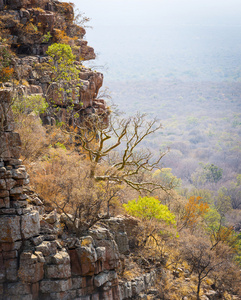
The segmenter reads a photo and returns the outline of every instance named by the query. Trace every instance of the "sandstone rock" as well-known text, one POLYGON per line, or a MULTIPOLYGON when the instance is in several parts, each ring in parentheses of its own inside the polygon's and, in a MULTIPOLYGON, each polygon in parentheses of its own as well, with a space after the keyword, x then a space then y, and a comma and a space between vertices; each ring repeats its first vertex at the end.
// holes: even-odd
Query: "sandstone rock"
POLYGON ((40 290, 43 294, 51 292, 60 292, 70 290, 72 287, 72 283, 71 279, 67 279, 69 280, 42 280, 40 283, 40 290))
POLYGON ((68 230, 73 231, 71 232, 75 232, 78 227, 79 220, 78 219, 74 220, 74 218, 71 214, 67 214, 67 215, 64 213, 63 212, 60 216, 60 222, 65 224, 68 230))
POLYGON ((24 282, 35 283, 43 279, 44 273, 43 264, 44 266, 43 256, 39 253, 38 252, 38 256, 29 252, 23 252, 20 256, 20 267, 18 272, 19 276, 20 279, 24 282))
POLYGON ((57 222, 58 218, 57 217, 57 213, 55 209, 54 211, 53 211, 47 215, 43 216, 44 220, 50 224, 53 224, 57 222))
POLYGON ((16 242, 8 243, 4 243, 0 244, 1 245, 2 251, 8 252, 11 251, 18 250, 20 249, 22 245, 22 241, 18 241, 16 242))
POLYGON ((36 236, 38 237, 33 237, 31 240, 34 245, 37 246, 43 242, 43 236, 36 236))
POLYGON ((17 187, 15 187, 10 190, 10 195, 22 194, 23 190, 23 187, 21 186, 17 187))
POLYGON ((86 237, 86 242, 85 244, 85 239, 82 240, 82 246, 74 250, 70 250, 70 258, 71 260, 72 272, 78 273, 75 275, 80 275, 84 276, 88 275, 89 276, 94 274, 95 268, 95 263, 97 260, 97 256, 96 251, 93 245, 93 241, 91 237, 86 237))
POLYGON ((2 253, 0 251, 0 282, 3 282, 5 280, 6 276, 5 268, 4 265, 4 261, 2 253))
POLYGON ((84 277, 73 277, 72 280, 72 288, 74 289, 78 289, 82 288, 83 278, 84 277))
POLYGON ((20 217, 18 216, 0 216, 0 229, 1 227, 0 234, 0 242, 5 243, 9 243, 14 242, 21 239, 20 226, 20 217))
POLYGON ((96 248, 97 260, 104 261, 106 258, 106 248, 104 247, 98 247, 96 248))
POLYGON ((54 226, 50 224, 43 219, 40 222, 40 230, 41 234, 45 235, 50 234, 54 234, 54 226))
POLYGON ((15 180, 22 179, 26 179, 28 175, 26 171, 25 167, 20 167, 17 169, 12 170, 12 175, 13 179, 17 179, 15 180))
POLYGON ((108 272, 103 272, 99 274, 94 277, 94 285, 97 287, 99 287, 103 285, 108 282, 110 282, 116 279, 117 279, 117 273, 115 271, 112 271, 108 272))
POLYGON ((14 251, 4 252, 2 253, 4 261, 5 260, 13 259, 18 257, 18 251, 16 250, 12 250, 14 251))
POLYGON ((0 190, 0 197, 2 198, 9 197, 9 191, 7 190, 0 190))
MULTIPOLYGON (((31 289, 30 284, 19 282, 15 282, 17 283, 11 283, 7 284, 7 290, 9 295, 27 295, 31 293, 31 289)), ((20 296, 23 300, 26 297, 22 298, 24 296, 20 296)))
POLYGON ((21 225, 21 229, 22 235, 24 239, 27 239, 31 237, 36 236, 39 234, 40 227, 39 214, 37 211, 33 211, 30 213, 22 216, 21 225))
POLYGON ((43 204, 43 203, 39 198, 35 196, 36 197, 28 197, 28 199, 30 202, 31 203, 37 206, 42 206, 43 204))
POLYGON ((51 263, 54 264, 58 265, 59 264, 69 264, 70 262, 70 258, 68 253, 64 251, 61 251, 57 253, 51 257, 51 263))
POLYGON ((46 268, 46 278, 51 279, 66 279, 71 277, 71 273, 70 264, 68 263, 64 264, 52 265, 47 265, 46 268))
POLYGON ((7 178, 9 179, 6 179, 6 186, 9 191, 11 189, 15 186, 16 182, 14 179, 11 178, 7 178))
POLYGON ((0 208, 10 208, 10 198, 8 197, 3 197, 5 198, 0 198, 0 208))
POLYGON ((53 255, 57 253, 57 243, 49 241, 43 241, 40 245, 36 246, 36 251, 38 251, 42 252, 45 257, 50 256, 48 255, 53 255))
POLYGON ((6 280, 11 282, 13 281, 17 281, 18 273, 18 263, 16 257, 15 259, 11 259, 7 260, 4 261, 4 265, 6 272, 6 280))
POLYGON ((6 189, 6 181, 4 179, 0 179, 0 190, 2 190, 6 189))
POLYGON ((138 277, 140 278, 135 278, 135 280, 136 281, 132 282, 132 295, 139 295, 140 293, 141 292, 145 290, 145 286, 144 282, 143 277, 138 277))
POLYGON ((87 45, 87 41, 82 40, 81 42, 80 49, 80 55, 82 59, 87 60, 95 59, 96 57, 95 52, 94 54, 94 49, 91 47, 87 45))
POLYGON ((4 216, 9 215, 16 215, 16 209, 14 208, 1 208, 0 211, 0 215, 6 215, 4 216))
POLYGON ((20 138, 18 133, 8 132, 3 132, 0 137, 0 143, 1 147, 0 158, 19 158, 20 154, 20 149, 21 143, 20 138))

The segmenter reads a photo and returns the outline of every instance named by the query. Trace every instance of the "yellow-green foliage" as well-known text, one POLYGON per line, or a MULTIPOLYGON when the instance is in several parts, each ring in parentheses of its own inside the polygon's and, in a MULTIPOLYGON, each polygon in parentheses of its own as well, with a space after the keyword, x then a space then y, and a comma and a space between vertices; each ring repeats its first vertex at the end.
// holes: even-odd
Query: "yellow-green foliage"
MULTIPOLYGON (((55 82, 70 82, 78 79, 79 71, 76 67, 75 62, 75 57, 70 46, 66 44, 63 44, 55 43, 48 47, 48 51, 45 53, 50 56, 50 66, 52 73, 52 81, 55 82)), ((62 88, 59 90, 63 90, 62 88)))
POLYGON ((157 169, 153 174, 153 178, 155 178, 161 181, 167 187, 175 188, 180 187, 182 183, 180 178, 178 178, 174 175, 172 173, 172 169, 170 168, 164 168, 160 169, 157 169))
POLYGON ((123 205, 123 206, 127 212, 131 215, 142 219, 147 220, 155 219, 164 221, 169 224, 174 224, 175 222, 175 215, 171 213, 166 205, 164 205, 160 204, 159 200, 153 197, 139 197, 138 201, 135 199, 130 201, 126 204, 123 205))
POLYGON ((25 97, 17 98, 14 101, 12 108, 15 114, 22 113, 28 113, 33 112, 37 115, 41 113, 44 113, 48 107, 48 105, 45 99, 45 98, 40 95, 33 95, 25 97))

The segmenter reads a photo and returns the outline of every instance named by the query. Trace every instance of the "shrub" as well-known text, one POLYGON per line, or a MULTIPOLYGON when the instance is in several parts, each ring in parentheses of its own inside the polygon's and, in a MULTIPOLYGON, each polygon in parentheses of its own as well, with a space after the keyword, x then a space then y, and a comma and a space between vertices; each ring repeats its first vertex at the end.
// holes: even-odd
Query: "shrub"
POLYGON ((11 66, 12 58, 13 56, 10 50, 7 46, 3 45, 0 45, 0 82, 5 82, 9 80, 12 77, 14 70, 11 66))
POLYGON ((48 103, 46 102, 45 98, 40 95, 29 95, 31 96, 27 96, 14 99, 14 103, 12 107, 13 111, 15 114, 22 113, 29 113, 33 112, 37 115, 38 115, 45 112, 48 107, 48 103))
POLYGON ((138 201, 135 199, 130 201, 126 204, 123 204, 123 206, 127 212, 131 215, 145 220, 149 220, 154 219, 161 220, 169 224, 175 224, 175 215, 171 213, 166 205, 164 205, 160 204, 159 200, 153 197, 139 197, 138 201))

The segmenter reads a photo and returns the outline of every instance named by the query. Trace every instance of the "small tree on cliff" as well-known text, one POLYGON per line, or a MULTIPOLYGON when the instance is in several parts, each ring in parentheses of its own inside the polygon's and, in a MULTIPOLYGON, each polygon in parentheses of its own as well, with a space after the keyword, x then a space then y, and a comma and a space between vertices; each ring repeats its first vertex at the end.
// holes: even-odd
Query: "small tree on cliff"
POLYGON ((45 53, 50 56, 49 63, 49 67, 51 71, 51 81, 49 86, 44 96, 52 103, 55 95, 57 100, 61 100, 62 103, 66 99, 71 108, 71 105, 74 97, 78 97, 79 93, 78 89, 79 85, 77 81, 79 78, 79 71, 76 65, 75 56, 72 52, 72 50, 70 46, 66 44, 55 43, 48 47, 48 51, 45 53))

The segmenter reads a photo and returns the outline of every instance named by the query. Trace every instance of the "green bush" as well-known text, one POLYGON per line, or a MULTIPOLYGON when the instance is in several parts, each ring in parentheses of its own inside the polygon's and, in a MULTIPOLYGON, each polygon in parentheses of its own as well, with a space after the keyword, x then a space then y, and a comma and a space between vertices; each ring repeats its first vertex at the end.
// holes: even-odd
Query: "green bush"
POLYGON ((160 204, 159 200, 153 197, 139 197, 138 201, 135 199, 130 201, 126 204, 123 204, 124 209, 131 215, 139 218, 145 220, 149 220, 154 219, 166 222, 168 224, 175 224, 175 215, 171 213, 166 205, 164 205, 160 204))
POLYGON ((45 98, 40 95, 31 95, 29 96, 21 97, 14 99, 14 102, 12 107, 13 111, 15 114, 22 113, 29 113, 33 112, 37 115, 38 115, 45 112, 48 107, 48 103, 46 102, 45 98))

